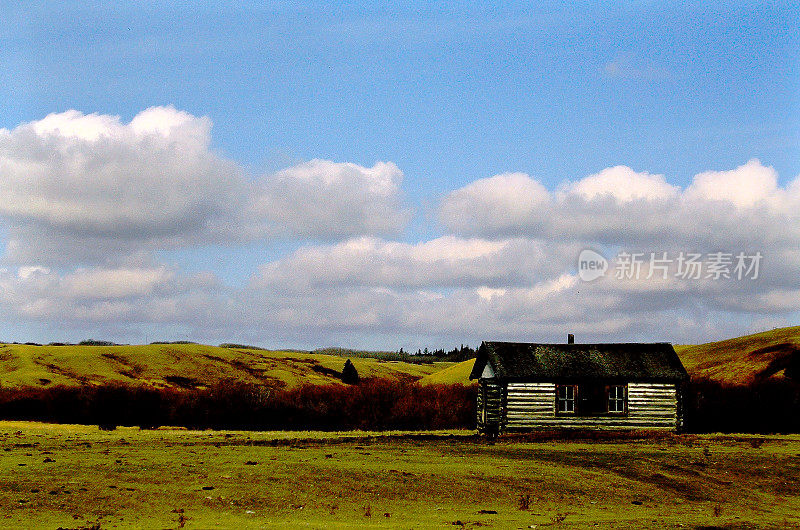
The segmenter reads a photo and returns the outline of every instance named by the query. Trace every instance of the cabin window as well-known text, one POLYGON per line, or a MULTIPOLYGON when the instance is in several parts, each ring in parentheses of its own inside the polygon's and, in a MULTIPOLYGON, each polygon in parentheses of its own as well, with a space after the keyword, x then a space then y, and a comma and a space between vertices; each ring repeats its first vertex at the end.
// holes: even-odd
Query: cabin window
POLYGON ((557 389, 557 411, 560 413, 575 413, 576 393, 576 385, 559 385, 557 389))
POLYGON ((612 385, 608 387, 608 413, 625 413, 625 386, 619 385, 612 385))

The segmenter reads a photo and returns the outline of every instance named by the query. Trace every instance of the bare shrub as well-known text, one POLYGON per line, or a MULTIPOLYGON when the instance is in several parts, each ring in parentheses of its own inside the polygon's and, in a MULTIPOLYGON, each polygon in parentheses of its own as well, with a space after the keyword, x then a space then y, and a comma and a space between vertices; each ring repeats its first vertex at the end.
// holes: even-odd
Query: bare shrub
POLYGON ((519 510, 526 511, 530 509, 531 499, 531 494, 523 494, 518 496, 517 501, 517 506, 519 510))

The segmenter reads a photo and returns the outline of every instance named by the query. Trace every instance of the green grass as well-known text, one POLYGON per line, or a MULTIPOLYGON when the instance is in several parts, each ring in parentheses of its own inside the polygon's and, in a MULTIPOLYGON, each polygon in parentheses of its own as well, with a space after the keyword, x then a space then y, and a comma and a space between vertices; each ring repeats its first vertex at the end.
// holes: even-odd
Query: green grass
MULTIPOLYGON (((345 359, 339 356, 289 351, 273 351, 249 349, 233 349, 193 344, 114 346, 40 346, 0 344, 0 385, 7 387, 120 383, 158 387, 175 386, 176 378, 186 378, 201 386, 210 385, 224 379, 232 379, 252 383, 265 383, 279 386, 292 387, 306 383, 313 384, 340 383, 331 372, 341 372, 345 359)), ((353 363, 361 377, 382 377, 400 379, 418 379, 450 365, 452 363, 415 364, 366 358, 353 358, 353 363)))
POLYGON ((289 527, 477 527, 517 528, 598 524, 603 527, 752 526, 791 526, 800 524, 800 436, 662 436, 652 439, 624 439, 599 442, 549 441, 510 438, 491 445, 465 431, 418 434, 388 433, 262 433, 122 429, 108 433, 84 426, 55 426, 17 422, 0 422, 0 527, 76 528, 99 523, 103 527, 176 528, 183 516, 185 528, 289 527))
POLYGON ((420 381, 421 384, 477 384, 477 381, 470 381, 469 377, 475 361, 474 358, 466 361, 460 362, 424 377, 420 381))
MULTIPOLYGON (((176 386, 176 378, 186 378, 203 387, 225 379, 292 387, 306 383, 314 384, 339 383, 333 372, 341 372, 345 359, 341 355, 290 351, 274 351, 239 348, 224 348, 194 344, 174 344, 127 346, 39 346, 0 344, 0 385, 7 387, 121 383, 159 387, 176 386)), ((713 343, 697 345, 675 345, 676 350, 690 374, 726 383, 746 383, 769 377, 782 378, 790 357, 800 355, 800 327, 789 327, 713 343)), ((470 384, 468 376, 474 362, 417 364, 358 356, 351 358, 361 377, 385 377, 399 379, 418 379, 423 383, 470 384)))
POLYGON ((729 384, 746 384, 760 379, 784 377, 786 367, 790 361, 791 357, 800 355, 800 326, 778 329, 716 342, 697 345, 676 345, 675 348, 687 370, 693 377, 701 377, 729 384))

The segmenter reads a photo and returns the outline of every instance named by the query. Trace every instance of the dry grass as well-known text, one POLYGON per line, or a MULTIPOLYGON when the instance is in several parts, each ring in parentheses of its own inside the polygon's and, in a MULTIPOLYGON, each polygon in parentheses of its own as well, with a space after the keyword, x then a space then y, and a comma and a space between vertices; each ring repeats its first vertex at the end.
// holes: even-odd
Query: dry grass
MULTIPOLYGON (((142 345, 128 346, 40 346, 0 344, 0 385, 5 387, 26 386, 44 387, 58 385, 69 385, 120 383, 164 387, 208 386, 223 380, 230 380, 290 388, 305 384, 335 384, 339 382, 335 374, 341 372, 346 359, 340 356, 294 352, 222 348, 195 344, 142 345)), ((447 362, 422 365, 365 358, 353 358, 353 363, 361 377, 378 377, 394 379, 417 379, 451 365, 447 362)))
POLYGON ((460 362, 424 377, 420 381, 421 384, 477 384, 477 381, 469 381, 469 376, 474 365, 475 360, 471 359, 466 361, 460 362))
POLYGON ((694 377, 730 384, 746 384, 770 378, 782 379, 785 375, 785 371, 794 356, 796 363, 800 352, 800 326, 777 329, 761 333, 715 342, 698 345, 676 345, 675 348, 688 372, 694 377))
POLYGON ((312 526, 316 527, 471 527, 592 526, 625 528, 798 526, 800 515, 800 436, 659 436, 595 441, 510 438, 491 445, 467 431, 420 433, 261 433, 121 429, 110 433, 89 427, 0 422, 0 527, 86 527, 213 528, 312 526))

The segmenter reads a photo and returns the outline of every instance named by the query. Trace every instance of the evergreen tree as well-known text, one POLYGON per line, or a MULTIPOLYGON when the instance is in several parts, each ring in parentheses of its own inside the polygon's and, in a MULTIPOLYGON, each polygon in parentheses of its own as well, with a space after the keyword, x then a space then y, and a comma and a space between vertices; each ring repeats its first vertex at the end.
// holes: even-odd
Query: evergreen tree
POLYGON ((341 379, 344 383, 352 385, 358 384, 360 379, 357 371, 350 359, 347 359, 343 368, 342 373, 341 379))

